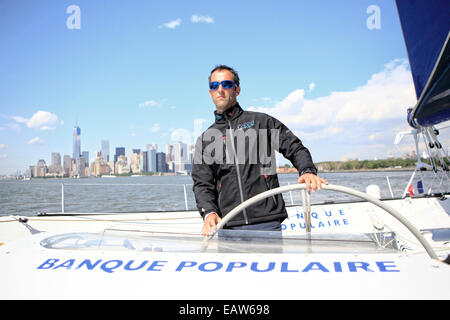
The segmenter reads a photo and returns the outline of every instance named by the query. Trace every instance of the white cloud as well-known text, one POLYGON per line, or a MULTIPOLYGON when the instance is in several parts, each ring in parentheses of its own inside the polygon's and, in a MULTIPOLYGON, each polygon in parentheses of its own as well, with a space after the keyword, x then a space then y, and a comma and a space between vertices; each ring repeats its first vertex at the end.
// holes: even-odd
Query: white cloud
POLYGON ((303 131, 307 128, 324 127, 329 128, 346 126, 350 129, 359 123, 374 122, 405 118, 407 107, 413 106, 416 100, 410 71, 407 68, 407 61, 398 59, 386 64, 383 70, 371 76, 367 83, 351 91, 333 92, 329 95, 311 100, 305 98, 305 92, 302 88, 292 92, 283 100, 271 108, 258 108, 253 110, 272 114, 289 127, 303 131))
POLYGON ((12 116, 11 118, 18 123, 23 123, 29 128, 40 130, 55 130, 59 126, 64 124, 64 122, 58 119, 57 115, 46 111, 38 110, 32 117, 28 119, 20 116, 12 116))
POLYGON ((0 159, 6 159, 8 156, 5 154, 0 154, 0 159))
POLYGON ((17 122, 20 123, 25 123, 29 120, 25 118, 24 117, 16 116, 15 116, 10 117, 17 122))
POLYGON ((4 144, 0 144, 0 149, 2 149, 6 148, 6 145, 4 144))
POLYGON ((151 100, 149 100, 139 104, 139 107, 142 108, 151 107, 155 107, 160 105, 157 101, 151 100))
POLYGON ((16 123, 8 123, 4 125, 6 125, 6 126, 14 131, 15 131, 19 132, 21 129, 21 127, 16 123))
POLYGON ((154 133, 155 133, 159 131, 160 131, 160 125, 157 123, 155 123, 149 130, 154 133))
POLYGON ((31 139, 26 143, 30 145, 41 144, 43 143, 43 140, 42 139, 38 137, 35 137, 31 139))
POLYGON ((177 18, 177 19, 164 24, 159 26, 160 30, 162 28, 174 29, 179 26, 181 25, 181 18, 177 18))
POLYGON ((316 85, 313 81, 312 83, 309 84, 309 90, 310 92, 313 91, 316 85))
POLYGON ((209 16, 196 15, 192 15, 191 20, 191 22, 196 23, 210 23, 208 24, 214 23, 214 18, 213 18, 209 16))
POLYGON ((282 101, 274 103, 272 107, 249 108, 249 110, 263 112, 274 116, 290 128, 305 144, 311 151, 315 161, 340 158, 345 154, 356 153, 361 158, 370 158, 375 154, 380 158, 386 157, 385 151, 391 151, 395 148, 393 144, 396 133, 403 128, 408 128, 406 121, 406 109, 416 104, 416 99, 414 87, 407 61, 403 59, 397 59, 388 63, 378 72, 369 77, 368 82, 349 91, 332 92, 328 95, 312 99, 305 98, 305 89, 297 89, 288 94, 282 101))

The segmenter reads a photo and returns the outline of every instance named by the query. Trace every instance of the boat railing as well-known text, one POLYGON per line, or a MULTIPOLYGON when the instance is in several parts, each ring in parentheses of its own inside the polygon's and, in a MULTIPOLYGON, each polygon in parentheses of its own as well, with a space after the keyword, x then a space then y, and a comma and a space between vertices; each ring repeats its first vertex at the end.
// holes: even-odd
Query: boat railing
MULTIPOLYGON (((140 212, 197 210, 194 194, 192 190, 192 181, 180 181, 188 183, 147 183, 143 180, 139 182, 115 181, 106 181, 102 179, 90 182, 89 179, 41 181, 33 179, 18 187, 17 192, 23 193, 22 198, 26 200, 26 193, 23 188, 37 186, 41 188, 31 190, 33 201, 20 205, 3 201, 3 213, 10 214, 14 212, 19 212, 23 215, 31 216, 36 214, 43 215, 51 212, 56 214, 83 213, 121 213, 140 212), (100 187, 103 192, 98 192, 100 187)), ((386 199, 393 199, 404 198, 402 184, 394 175, 394 185, 391 184, 391 177, 386 175, 385 186, 381 185, 382 181, 378 180, 378 185, 382 187, 377 198, 386 199)), ((344 203, 349 201, 362 200, 346 195, 338 193, 334 194, 322 194, 315 197, 316 204, 344 203)), ((287 206, 298 206, 302 204, 302 197, 300 193, 291 190, 282 195, 287 206)), ((330 179, 330 183, 338 182, 354 188, 362 189, 351 181, 343 181, 330 179)), ((295 176, 291 181, 280 181, 280 186, 286 186, 297 184, 295 176)), ((427 196, 427 193, 413 195, 416 196, 427 196)))
MULTIPOLYGON (((343 186, 329 184, 327 185, 322 184, 322 189, 331 191, 335 191, 350 194, 369 202, 382 209, 397 220, 410 231, 423 247, 429 256, 431 258, 437 260, 438 258, 433 248, 420 232, 412 223, 396 210, 386 203, 368 194, 343 186)), ((245 201, 233 209, 219 222, 215 231, 208 239, 212 239, 217 233, 221 229, 232 219, 238 214, 246 208, 266 198, 285 192, 296 190, 301 190, 303 198, 303 211, 305 215, 305 221, 307 226, 311 220, 311 214, 310 191, 306 191, 306 184, 295 184, 295 185, 280 187, 261 193, 245 201)), ((306 229, 307 235, 312 233, 310 228, 306 229)), ((204 246, 207 246, 207 239, 204 246)))
MULTIPOLYGON (((179 188, 174 192, 180 192, 180 188, 182 188, 184 203, 184 210, 196 210, 195 201, 192 189, 193 183, 177 184, 160 184, 138 183, 123 183, 119 184, 109 183, 85 183, 81 184, 73 183, 61 183, 60 188, 60 197, 61 201, 60 203, 61 213, 65 214, 65 203, 66 199, 65 194, 65 187, 95 186, 99 187, 110 186, 120 187, 125 186, 140 186, 163 187, 168 187, 179 188), (189 201, 189 199, 194 200, 194 201, 189 201)), ((293 207, 298 199, 298 206, 301 202, 300 195, 295 195, 290 190, 288 198, 286 195, 285 201, 293 207)), ((286 182, 285 185, 290 185, 290 182, 286 182)))

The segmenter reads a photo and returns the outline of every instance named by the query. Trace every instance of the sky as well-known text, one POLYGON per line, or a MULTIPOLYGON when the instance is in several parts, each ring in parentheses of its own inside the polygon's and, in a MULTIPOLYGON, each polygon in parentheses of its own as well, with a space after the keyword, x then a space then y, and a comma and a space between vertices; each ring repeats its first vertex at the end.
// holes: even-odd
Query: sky
POLYGON ((101 147, 101 140, 109 139, 111 156, 117 147, 125 147, 128 156, 132 148, 145 149, 147 144, 158 144, 159 151, 165 151, 165 143, 173 144, 179 140, 189 144, 213 122, 214 105, 209 97, 207 80, 211 70, 218 64, 226 64, 237 70, 241 80, 241 93, 237 100, 243 108, 267 113, 277 118, 291 129, 311 152, 315 162, 350 159, 370 159, 401 155, 412 148, 412 144, 395 146, 393 142, 397 133, 409 129, 406 120, 406 109, 417 103, 404 41, 394 0, 321 0, 317 1, 291 0, 166 1, 140 0, 121 1, 109 0, 0 0, 0 175, 22 172, 42 158, 50 165, 52 152, 72 155, 73 126, 81 127, 81 151, 89 151, 91 162, 101 147))

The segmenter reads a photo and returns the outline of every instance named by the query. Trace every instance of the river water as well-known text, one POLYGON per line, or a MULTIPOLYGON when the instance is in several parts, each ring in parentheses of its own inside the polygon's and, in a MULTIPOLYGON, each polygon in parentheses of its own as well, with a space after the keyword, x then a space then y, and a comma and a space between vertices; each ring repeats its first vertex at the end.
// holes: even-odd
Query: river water
MULTIPOLYGON (((119 212, 164 211, 185 210, 187 205, 188 209, 196 209, 195 200, 192 190, 192 178, 188 176, 140 176, 136 177, 98 178, 70 179, 35 179, 27 181, 5 180, 0 181, 0 215, 16 215, 33 216, 40 212, 54 213, 61 212, 62 204, 62 189, 64 189, 64 209, 65 213, 119 212)), ((379 186, 382 198, 392 198, 388 185, 388 176, 394 197, 401 197, 413 172, 407 171, 378 172, 354 172, 324 173, 320 175, 331 184, 349 187, 365 193, 367 185, 374 184, 379 186)), ((338 201, 343 200, 358 199, 342 193, 326 191, 314 193, 311 199, 311 203, 319 203, 328 200, 338 201)), ((301 197, 300 190, 283 194, 286 204, 299 204, 301 197)), ((280 186, 296 183, 298 174, 279 174, 280 186)), ((433 172, 424 172, 425 180, 431 182, 433 177, 433 172)), ((438 184, 439 180, 434 179, 434 184, 438 184)))

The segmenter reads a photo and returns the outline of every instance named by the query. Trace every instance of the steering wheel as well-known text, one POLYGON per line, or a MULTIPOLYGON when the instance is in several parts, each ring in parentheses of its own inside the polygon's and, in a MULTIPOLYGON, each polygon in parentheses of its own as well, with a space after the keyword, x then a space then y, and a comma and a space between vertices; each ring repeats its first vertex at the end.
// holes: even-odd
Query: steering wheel
MULTIPOLYGON (((424 248, 430 257, 430 258, 438 260, 438 257, 431 246, 416 227, 411 222, 390 206, 374 197, 362 192, 346 187, 335 185, 326 185, 322 184, 322 189, 341 192, 356 196, 374 204, 387 212, 400 222, 411 232, 424 248)), ((226 225, 229 221, 243 210, 257 202, 274 195, 288 191, 299 190, 303 190, 303 203, 306 222, 310 221, 310 210, 309 197, 305 196, 306 184, 294 184, 269 190, 259 194, 243 202, 228 213, 218 224, 216 230, 209 239, 212 239, 216 233, 226 225)))

